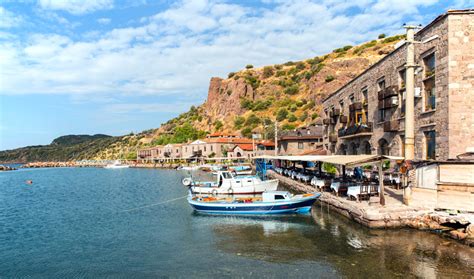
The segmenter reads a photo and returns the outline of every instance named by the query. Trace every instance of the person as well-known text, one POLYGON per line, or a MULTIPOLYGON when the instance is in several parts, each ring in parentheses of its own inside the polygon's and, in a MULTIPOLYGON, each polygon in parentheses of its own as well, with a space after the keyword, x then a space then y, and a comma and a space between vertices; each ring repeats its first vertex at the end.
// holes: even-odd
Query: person
POLYGON ((363 178, 363 172, 361 167, 359 166, 358 166, 354 168, 354 175, 357 180, 362 180, 363 178))

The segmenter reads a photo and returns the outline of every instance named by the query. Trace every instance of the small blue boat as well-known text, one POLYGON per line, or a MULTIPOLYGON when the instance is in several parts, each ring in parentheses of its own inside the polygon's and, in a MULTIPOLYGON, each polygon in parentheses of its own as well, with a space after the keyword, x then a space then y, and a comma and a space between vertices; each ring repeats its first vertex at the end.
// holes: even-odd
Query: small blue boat
POLYGON ((312 206, 316 200, 320 197, 321 193, 316 193, 297 195, 293 195, 286 191, 269 191, 262 193, 262 197, 246 197, 242 198, 234 197, 226 197, 222 198, 210 196, 206 196, 202 197, 190 195, 188 199, 189 204, 198 212, 217 214, 277 214, 300 213, 306 213, 310 211, 312 206))

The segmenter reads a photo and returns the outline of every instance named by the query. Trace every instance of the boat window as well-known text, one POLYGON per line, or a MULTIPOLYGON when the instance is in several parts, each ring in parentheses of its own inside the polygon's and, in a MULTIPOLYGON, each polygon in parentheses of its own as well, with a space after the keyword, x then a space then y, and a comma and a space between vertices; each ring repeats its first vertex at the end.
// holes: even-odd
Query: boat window
POLYGON ((284 200, 285 199, 283 195, 275 195, 275 198, 273 199, 278 200, 284 200))
POLYGON ((232 178, 232 175, 228 172, 223 172, 222 175, 225 179, 229 179, 232 178))
POLYGON ((249 183, 253 181, 251 180, 247 180, 248 183, 249 181, 249 183))
POLYGON ((242 182, 238 180, 234 181, 237 183, 241 183, 242 182))

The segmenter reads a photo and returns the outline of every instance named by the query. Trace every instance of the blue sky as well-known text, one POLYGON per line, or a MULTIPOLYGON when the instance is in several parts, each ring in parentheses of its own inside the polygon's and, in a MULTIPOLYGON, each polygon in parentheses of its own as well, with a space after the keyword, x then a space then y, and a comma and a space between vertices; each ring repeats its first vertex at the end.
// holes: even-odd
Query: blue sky
POLYGON ((89 134, 100 133, 119 135, 158 127, 162 123, 195 105, 201 104, 206 98, 209 79, 214 76, 226 77, 227 73, 241 69, 247 64, 259 66, 309 58, 329 52, 333 49, 348 44, 356 44, 376 38, 379 33, 394 34, 403 33, 401 26, 404 22, 425 24, 450 8, 474 8, 474 0, 444 1, 418 0, 298 1, 222 1, 72 0, 0 1, 0 151, 28 145, 48 144, 56 137, 67 134, 89 134))

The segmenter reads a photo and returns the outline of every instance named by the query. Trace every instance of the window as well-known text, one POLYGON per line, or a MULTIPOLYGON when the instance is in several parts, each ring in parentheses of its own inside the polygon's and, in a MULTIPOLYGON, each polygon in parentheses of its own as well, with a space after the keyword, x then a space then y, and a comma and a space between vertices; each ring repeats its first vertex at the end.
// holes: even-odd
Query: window
POLYGON ((360 124, 363 123, 362 114, 363 116, 362 112, 356 112, 356 124, 360 124))
POLYGON ((179 151, 180 150, 176 149, 176 153, 179 153, 179 151))
POLYGON ((379 112, 379 122, 384 122, 386 117, 386 111, 384 109, 380 109, 379 112))
POLYGON ((385 80, 386 79, 382 78, 378 80, 377 83, 378 91, 382 91, 386 87, 385 80))
POLYGON ((363 103, 366 104, 368 103, 368 90, 366 87, 362 89, 362 93, 363 103))
POLYGON ((404 89, 406 86, 406 69, 404 69, 399 71, 399 85, 400 89, 404 89))
POLYGON ((277 200, 284 200, 285 199, 283 195, 275 195, 274 199, 277 200))
POLYGON ((343 112, 344 108, 344 101, 342 100, 339 101, 340 107, 341 112, 343 112))
POLYGON ((436 106, 436 102, 435 87, 435 83, 434 79, 429 79, 424 81, 424 95, 425 103, 424 101, 425 107, 425 111, 435 110, 436 106))
POLYGON ((350 102, 352 105, 355 101, 354 95, 352 93, 349 97, 350 102))
POLYGON ((425 78, 427 78, 435 75, 435 53, 432 53, 424 58, 423 59, 424 64, 424 68, 425 78))
POLYGON ((211 144, 210 149, 212 153, 213 150, 213 146, 211 144))
POLYGON ((298 149, 303 149, 303 142, 298 142, 298 149))
POLYGON ((426 154, 426 159, 429 160, 434 160, 435 158, 436 149, 435 136, 435 131, 427 131, 429 132, 425 132, 425 138, 426 148, 425 146, 426 154))

